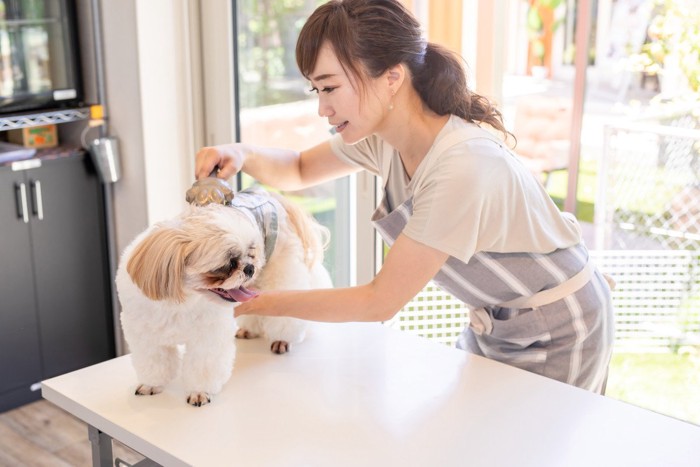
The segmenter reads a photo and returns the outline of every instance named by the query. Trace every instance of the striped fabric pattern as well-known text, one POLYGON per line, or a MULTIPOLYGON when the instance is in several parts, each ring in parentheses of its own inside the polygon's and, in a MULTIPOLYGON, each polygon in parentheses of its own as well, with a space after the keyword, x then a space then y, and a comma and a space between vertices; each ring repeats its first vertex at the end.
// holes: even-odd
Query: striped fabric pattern
MULTIPOLYGON (((460 337, 457 346, 468 351, 595 392, 602 392, 612 351, 613 331, 613 312, 608 285, 598 271, 588 284, 573 294, 553 303, 532 309, 503 308, 497 305, 520 297, 529 297, 542 290, 548 290, 566 281, 583 269, 588 261, 588 250, 581 244, 570 248, 557 250, 548 254, 477 252, 467 264, 451 256, 432 281, 440 287, 465 303, 472 312, 478 311, 487 313, 484 319, 491 321, 487 332, 474 332, 474 315, 460 337)), ((388 213, 386 202, 382 202, 372 218, 375 227, 390 247, 401 233, 412 213, 412 198, 388 213)))

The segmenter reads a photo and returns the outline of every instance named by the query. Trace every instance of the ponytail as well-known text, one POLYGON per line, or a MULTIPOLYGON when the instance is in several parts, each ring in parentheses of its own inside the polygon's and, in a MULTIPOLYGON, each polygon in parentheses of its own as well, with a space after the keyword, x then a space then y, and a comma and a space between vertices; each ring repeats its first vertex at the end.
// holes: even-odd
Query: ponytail
POLYGON ((511 134, 506 129, 504 125, 501 112, 485 97, 471 91, 467 86, 465 69, 462 65, 461 58, 447 49, 437 44, 428 42, 425 50, 423 60, 418 60, 407 62, 413 76, 413 85, 423 101, 431 110, 439 115, 454 114, 470 122, 487 124, 499 131, 506 137, 511 134))

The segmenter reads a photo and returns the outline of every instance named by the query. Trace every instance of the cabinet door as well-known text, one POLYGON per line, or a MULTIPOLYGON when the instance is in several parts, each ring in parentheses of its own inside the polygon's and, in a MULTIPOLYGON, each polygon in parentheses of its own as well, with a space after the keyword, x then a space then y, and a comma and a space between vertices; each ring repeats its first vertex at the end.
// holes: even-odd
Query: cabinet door
POLYGON ((102 188, 95 173, 89 170, 85 156, 75 156, 46 162, 42 167, 27 172, 32 201, 32 219, 31 224, 42 355, 44 366, 44 377, 51 377, 105 360, 114 356, 114 344, 106 238, 104 222, 102 188))
POLYGON ((8 167, 0 167, 0 410, 26 401, 29 394, 29 386, 41 380, 40 348, 39 342, 30 239, 30 224, 23 219, 22 209, 29 208, 29 191, 23 172, 14 172, 8 167), (23 189, 26 203, 22 203, 22 190, 23 189))

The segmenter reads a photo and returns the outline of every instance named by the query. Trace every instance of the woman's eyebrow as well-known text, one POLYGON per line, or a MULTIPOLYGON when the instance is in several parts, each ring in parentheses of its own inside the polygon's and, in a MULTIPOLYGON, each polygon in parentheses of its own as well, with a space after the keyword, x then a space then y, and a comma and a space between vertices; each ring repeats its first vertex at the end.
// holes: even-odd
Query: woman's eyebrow
POLYGON ((333 74, 322 74, 311 78, 312 81, 321 81, 336 76, 333 74))

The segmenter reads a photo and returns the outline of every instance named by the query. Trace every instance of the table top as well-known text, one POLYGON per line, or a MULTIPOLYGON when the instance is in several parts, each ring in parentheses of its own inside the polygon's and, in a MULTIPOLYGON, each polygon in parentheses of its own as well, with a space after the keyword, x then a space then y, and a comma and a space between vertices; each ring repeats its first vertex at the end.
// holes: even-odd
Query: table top
POLYGON ((323 324, 313 323, 305 340, 285 355, 273 355, 264 340, 237 341, 237 355, 232 377, 211 404, 198 408, 187 405, 183 388, 177 380, 158 396, 138 397, 133 394, 137 381, 128 355, 44 381, 41 394, 48 400, 155 461, 166 466, 192 465, 199 466, 235 465, 250 466, 531 466, 700 466, 700 427, 479 357, 375 323, 323 324))

